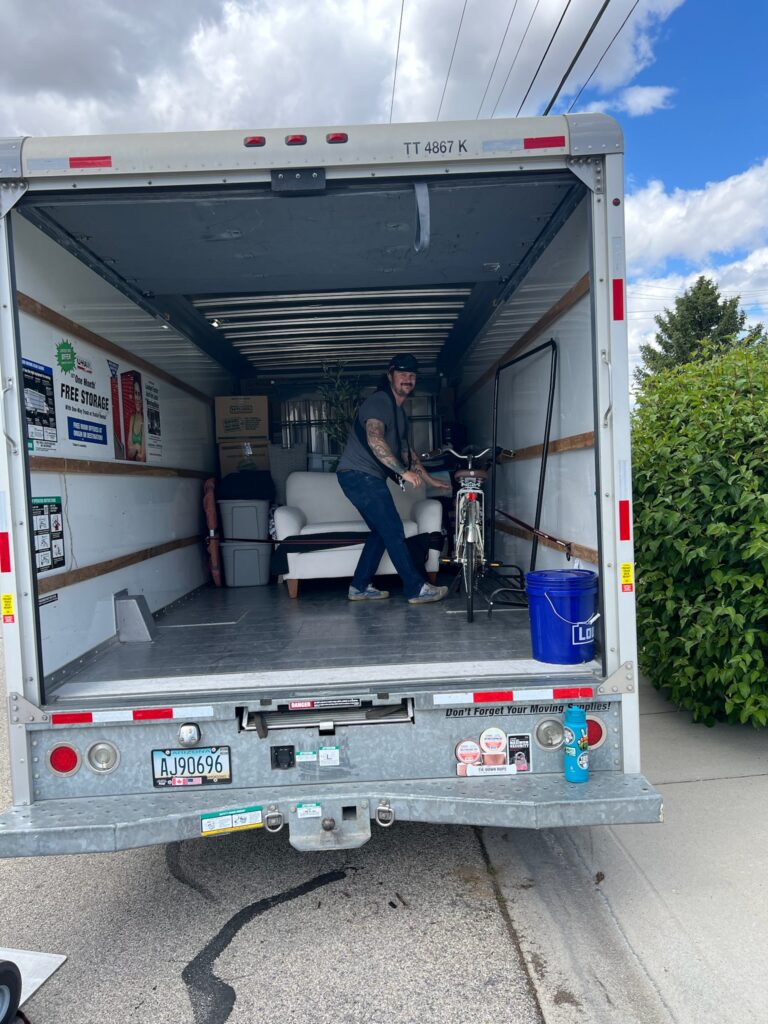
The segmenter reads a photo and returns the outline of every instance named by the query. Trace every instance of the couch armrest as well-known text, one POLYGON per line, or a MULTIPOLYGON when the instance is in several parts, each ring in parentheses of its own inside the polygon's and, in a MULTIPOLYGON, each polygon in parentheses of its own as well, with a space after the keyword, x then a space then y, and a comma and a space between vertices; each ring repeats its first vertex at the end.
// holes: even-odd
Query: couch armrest
POLYGON ((307 518, 304 512, 300 509, 296 507, 286 506, 278 506, 274 512, 274 519, 276 538, 279 542, 289 536, 294 536, 299 534, 302 528, 307 522, 307 518))
POLYGON ((411 517, 417 523, 418 533, 440 532, 442 525, 442 507, 439 501, 435 499, 424 499, 413 503, 411 511, 411 517))

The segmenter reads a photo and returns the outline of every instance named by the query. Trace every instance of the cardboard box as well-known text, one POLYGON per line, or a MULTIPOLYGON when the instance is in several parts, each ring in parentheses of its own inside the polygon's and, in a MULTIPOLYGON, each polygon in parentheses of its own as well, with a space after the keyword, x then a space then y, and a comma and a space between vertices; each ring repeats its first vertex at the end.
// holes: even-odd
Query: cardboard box
POLYGON ((260 438, 267 441, 269 433, 269 417, 268 398, 264 396, 221 396, 215 398, 215 412, 216 438, 219 443, 235 439, 251 440, 260 438))
POLYGON ((269 444, 265 438, 255 438, 251 439, 243 439, 218 445, 220 473, 222 478, 232 473, 245 470, 269 470, 269 444))

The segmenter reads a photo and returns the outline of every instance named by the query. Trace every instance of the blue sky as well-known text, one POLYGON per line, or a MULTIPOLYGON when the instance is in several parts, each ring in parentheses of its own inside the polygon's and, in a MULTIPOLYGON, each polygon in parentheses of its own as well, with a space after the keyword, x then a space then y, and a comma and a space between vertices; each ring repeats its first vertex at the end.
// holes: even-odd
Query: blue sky
MULTIPOLYGON (((13 41, 0 65, 0 136, 86 134, 121 131, 164 131, 436 120, 515 115, 536 114, 544 109, 604 0, 161 0, 4 0, 0 6, 0 35, 13 41)), ((764 52, 768 38, 768 0, 611 0, 553 109, 565 111, 591 76, 576 109, 601 109, 618 117, 626 137, 628 292, 631 362, 655 332, 654 317, 703 272, 716 280, 725 295, 740 294, 752 319, 768 320, 768 80, 764 52)))

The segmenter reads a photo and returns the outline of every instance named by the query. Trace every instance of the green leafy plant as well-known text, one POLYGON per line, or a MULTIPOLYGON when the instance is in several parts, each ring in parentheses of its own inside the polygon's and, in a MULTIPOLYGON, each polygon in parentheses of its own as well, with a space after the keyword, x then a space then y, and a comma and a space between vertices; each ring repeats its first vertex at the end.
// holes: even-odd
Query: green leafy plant
POLYGON ((318 392, 326 407, 326 417, 324 421, 324 428, 332 449, 339 452, 343 451, 357 409, 361 400, 361 386, 359 377, 347 373, 346 364, 342 362, 334 364, 323 364, 321 378, 318 385, 318 392))
POLYGON ((659 372, 644 382, 633 418, 635 518, 640 664, 655 686, 665 688, 678 706, 692 711, 694 719, 711 725, 718 719, 764 727, 768 724, 768 407, 768 344, 756 344, 714 357, 710 361, 659 372))

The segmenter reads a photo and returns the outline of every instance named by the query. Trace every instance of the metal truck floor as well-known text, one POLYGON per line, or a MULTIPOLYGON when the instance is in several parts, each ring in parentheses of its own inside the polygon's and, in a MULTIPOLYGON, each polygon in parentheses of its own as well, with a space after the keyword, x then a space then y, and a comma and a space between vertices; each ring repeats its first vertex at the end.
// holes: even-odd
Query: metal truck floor
POLYGON ((239 693, 281 687, 334 687, 358 683, 459 678, 469 681, 513 676, 580 675, 598 670, 598 664, 555 666, 532 660, 528 610, 495 607, 490 619, 481 600, 476 603, 474 622, 467 623, 464 596, 452 596, 436 605, 410 606, 397 588, 387 602, 350 602, 346 600, 347 581, 302 581, 298 600, 290 600, 283 585, 231 589, 206 587, 179 601, 157 616, 157 634, 154 642, 122 644, 115 641, 85 657, 48 688, 47 703, 54 704, 133 697, 168 699, 169 694, 239 693))

